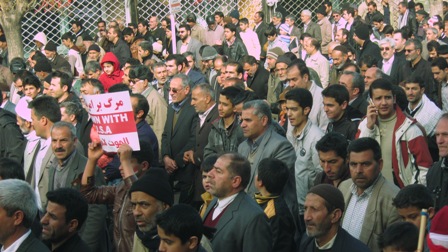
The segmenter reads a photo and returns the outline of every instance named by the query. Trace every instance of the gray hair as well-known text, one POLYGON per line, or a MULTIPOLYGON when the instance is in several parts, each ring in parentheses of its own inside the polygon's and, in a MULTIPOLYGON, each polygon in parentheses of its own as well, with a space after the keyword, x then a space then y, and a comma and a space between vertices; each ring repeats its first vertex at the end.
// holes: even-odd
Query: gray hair
POLYGON ((54 123, 52 127, 51 126, 51 131, 52 133, 53 129, 59 128, 58 129, 66 127, 67 128, 68 128, 71 134, 71 140, 75 140, 77 137, 76 133, 76 129, 74 125, 70 123, 63 121, 59 121, 55 123, 54 123))
POLYGON ((295 22, 296 21, 296 17, 294 15, 290 14, 286 16, 285 19, 290 19, 290 20, 295 22))
POLYGON ((429 31, 427 30, 432 30, 432 32, 436 35, 438 35, 438 30, 437 29, 433 27, 430 27, 426 30, 429 31))
POLYGON ((388 43, 391 47, 391 48, 395 48, 395 40, 391 38, 382 38, 384 39, 380 40, 379 45, 388 43))
POLYGON ((153 65, 152 65, 151 69, 154 70, 157 68, 166 67, 166 64, 163 62, 157 62, 153 65))
POLYGON ((185 87, 190 86, 190 80, 188 76, 182 73, 178 74, 177 74, 173 76, 171 80, 172 80, 176 78, 181 79, 183 88, 187 88, 185 87))
POLYGON ((215 100, 215 93, 214 89, 208 84, 206 83, 202 83, 194 86, 193 90, 196 89, 200 89, 206 96, 210 96, 213 101, 215 100))
POLYGON ((416 39, 410 39, 412 38, 408 39, 405 43, 405 46, 409 46, 409 45, 413 44, 415 48, 415 50, 420 50, 420 55, 422 52, 422 42, 421 44, 420 40, 416 39))
POLYGON ((282 13, 278 12, 275 12, 273 15, 273 17, 279 18, 283 18, 283 17, 282 13))
POLYGON ((268 119, 268 125, 270 125, 272 121, 272 116, 271 111, 269 106, 266 101, 260 100, 254 100, 246 102, 243 105, 243 110, 252 109, 254 109, 253 114, 257 116, 260 120, 264 116, 266 116, 268 119))
POLYGON ((34 191, 28 183, 22 180, 16 179, 8 179, 0 181, 0 206, 7 212, 7 216, 11 217, 16 211, 23 211, 24 217, 22 225, 27 228, 30 228, 37 214, 38 209, 37 204, 37 196, 34 191))
POLYGON ((352 76, 352 88, 357 88, 359 89, 359 93, 362 94, 365 90, 365 85, 363 77, 358 73, 357 72, 349 71, 344 71, 343 73, 344 75, 348 75, 352 76))
POLYGON ((87 62, 84 68, 85 72, 85 73, 101 71, 102 70, 101 67, 100 63, 96 61, 91 61, 87 62))

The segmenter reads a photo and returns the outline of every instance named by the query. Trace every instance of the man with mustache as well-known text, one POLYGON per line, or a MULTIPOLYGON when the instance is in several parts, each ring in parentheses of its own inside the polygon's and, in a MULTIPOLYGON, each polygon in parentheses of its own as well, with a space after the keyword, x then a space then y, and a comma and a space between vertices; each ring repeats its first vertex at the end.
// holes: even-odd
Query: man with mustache
POLYGON ((352 236, 340 226, 345 204, 342 193, 334 186, 327 184, 321 184, 311 188, 306 196, 305 205, 305 215, 306 233, 302 239, 299 250, 309 252, 321 250, 342 251, 369 251, 369 248, 364 244, 352 236))
POLYGON ((343 217, 342 226, 348 233, 368 246, 373 251, 380 251, 378 243, 378 239, 385 229, 393 223, 400 220, 397 210, 393 207, 392 202, 399 189, 389 181, 385 179, 381 173, 383 167, 383 162, 381 150, 379 143, 371 138, 367 137, 355 140, 351 142, 348 148, 348 156, 351 178, 341 183, 339 188, 344 196, 345 204, 345 213, 343 217))
MULTIPOLYGON (((55 158, 50 165, 48 180, 48 191, 52 191, 61 188, 70 188, 80 190, 82 174, 87 163, 87 159, 76 147, 77 140, 75 127, 69 122, 60 121, 53 124, 51 131, 51 148, 54 154, 55 158)), ((106 215, 106 206, 93 204, 88 206, 88 216, 84 225, 80 230, 80 235, 92 251, 102 251, 101 248, 107 247, 106 242, 108 238, 104 235, 106 225, 105 221, 106 215)), ((96 180, 94 184, 98 186, 105 185, 104 175, 100 169, 96 166, 95 173, 96 180)), ((49 202, 47 206, 47 212, 50 204, 49 202)))

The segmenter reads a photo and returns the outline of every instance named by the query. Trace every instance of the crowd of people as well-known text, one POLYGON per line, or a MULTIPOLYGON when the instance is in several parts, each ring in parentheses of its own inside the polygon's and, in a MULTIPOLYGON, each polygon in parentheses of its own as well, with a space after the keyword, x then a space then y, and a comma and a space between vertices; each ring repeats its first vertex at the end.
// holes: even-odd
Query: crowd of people
POLYGON ((313 13, 307 9, 300 11, 300 21, 280 8, 268 23, 262 10, 249 17, 241 17, 237 9, 227 14, 217 12, 204 18, 208 27, 200 26, 194 13, 172 26, 171 19, 155 16, 126 25, 122 19, 97 22, 98 32, 92 37, 78 20, 71 22, 71 31, 61 35, 61 41, 49 41, 42 31, 34 36, 35 47, 28 59, 8 57, 6 36, 0 33, 0 235, 1 251, 168 251, 172 252, 217 251, 416 251, 418 245, 425 251, 448 251, 448 37, 448 2, 444 2, 444 17, 428 15, 422 4, 405 1, 398 4, 398 27, 391 27, 391 10, 388 1, 365 0, 359 6, 344 5, 337 11, 328 0, 313 13), (103 133, 92 120, 84 96, 129 91, 140 147, 137 151, 124 142, 114 153, 103 151, 99 135, 103 133), (57 54, 59 45, 68 48, 67 56, 57 54), (425 236, 418 237, 422 226, 425 236))

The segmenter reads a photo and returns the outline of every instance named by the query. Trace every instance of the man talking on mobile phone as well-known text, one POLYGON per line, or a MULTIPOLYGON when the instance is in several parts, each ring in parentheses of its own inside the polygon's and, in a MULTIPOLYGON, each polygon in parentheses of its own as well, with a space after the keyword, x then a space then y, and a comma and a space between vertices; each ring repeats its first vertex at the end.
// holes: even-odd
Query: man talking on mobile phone
POLYGON ((401 188, 407 185, 416 183, 426 185, 426 175, 430 166, 432 165, 432 160, 425 137, 423 127, 419 126, 416 120, 409 117, 402 111, 396 103, 395 91, 392 85, 388 80, 382 79, 377 79, 370 86, 369 93, 371 97, 366 116, 359 125, 357 134, 355 138, 366 137, 374 138, 380 144, 384 163, 382 171, 383 176, 388 180, 394 183, 401 188))

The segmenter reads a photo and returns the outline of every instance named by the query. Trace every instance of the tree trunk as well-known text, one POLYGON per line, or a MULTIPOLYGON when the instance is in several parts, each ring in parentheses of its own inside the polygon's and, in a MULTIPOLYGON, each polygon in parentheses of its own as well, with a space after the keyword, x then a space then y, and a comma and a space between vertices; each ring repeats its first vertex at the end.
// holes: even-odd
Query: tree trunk
POLYGON ((23 57, 23 43, 21 33, 21 20, 25 13, 34 7, 37 1, 38 0, 0 0, 0 23, 3 27, 8 46, 8 55, 9 61, 16 57, 23 57))
POLYGON ((432 16, 436 15, 440 15, 442 17, 442 21, 444 17, 443 12, 443 4, 442 0, 429 0, 430 6, 430 15, 432 16))
POLYGON ((23 57, 23 46, 21 30, 21 15, 19 14, 4 13, 0 19, 6 37, 8 48, 8 55, 9 61, 16 57, 23 57))

